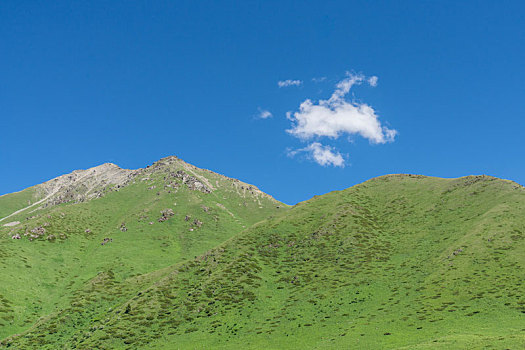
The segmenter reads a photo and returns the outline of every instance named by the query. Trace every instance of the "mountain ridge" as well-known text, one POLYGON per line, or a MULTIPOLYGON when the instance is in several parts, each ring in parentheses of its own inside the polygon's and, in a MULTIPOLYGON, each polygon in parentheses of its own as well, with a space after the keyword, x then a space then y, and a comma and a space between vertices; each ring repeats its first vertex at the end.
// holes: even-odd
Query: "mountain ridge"
MULTIPOLYGON (((0 205, 4 196, 23 195, 25 190, 35 192, 29 200, 34 202, 5 215, 0 215, 0 222, 25 210, 40 204, 44 206, 55 205, 67 202, 81 202, 103 196, 107 191, 118 190, 126 186, 138 176, 148 174, 165 166, 178 165, 190 172, 213 191, 215 187, 203 176, 194 171, 202 171, 221 177, 226 180, 237 182, 239 186, 249 188, 249 190, 277 202, 272 196, 260 191, 257 187, 212 171, 198 168, 184 161, 176 156, 167 156, 143 168, 133 169, 124 169, 113 163, 106 163, 86 169, 80 169, 67 173, 20 191, 6 194, 0 196, 0 205)), ((199 186, 198 182, 193 182, 199 186)))
POLYGON ((68 202, 42 208, 42 213, 13 227, 0 227, 0 270, 5 283, 0 289, 0 347, 51 349, 56 348, 194 348, 196 343, 205 348, 411 348, 483 348, 489 346, 514 348, 525 346, 525 300, 523 296, 525 233, 525 188, 515 182, 484 175, 448 179, 407 174, 393 174, 377 177, 340 191, 333 191, 287 208, 237 181, 169 158, 143 169, 130 184, 94 200, 76 203, 68 202), (26 290, 12 289, 24 283, 26 290), (52 280, 60 289, 48 284, 52 280), (38 291, 37 296, 25 291, 38 291))

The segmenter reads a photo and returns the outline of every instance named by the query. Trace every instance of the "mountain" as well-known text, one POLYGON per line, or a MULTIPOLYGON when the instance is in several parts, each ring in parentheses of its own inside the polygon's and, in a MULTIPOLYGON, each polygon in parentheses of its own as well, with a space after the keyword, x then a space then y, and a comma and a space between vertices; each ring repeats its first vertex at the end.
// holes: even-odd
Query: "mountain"
MULTIPOLYGON (((110 274, 116 283, 121 283, 199 255, 239 233, 252 224, 289 208, 252 185, 192 166, 175 157, 167 157, 144 169, 124 170, 113 164, 106 164, 86 170, 75 171, 17 193, 5 195, 0 197, 0 324, 0 339, 27 329, 39 319, 50 315, 70 306, 78 293, 102 276, 110 274)), ((109 295, 113 303, 125 302, 131 294, 109 295)))
MULTIPOLYGON (((261 214, 230 235, 224 234, 205 246, 200 240, 214 234, 212 230, 192 241, 192 254, 178 254, 171 265, 166 264, 169 259, 156 259, 155 251, 162 255, 164 239, 183 245, 188 239, 177 231, 191 227, 187 221, 169 219, 150 228, 172 222, 183 223, 160 234, 148 234, 149 225, 141 221, 139 209, 122 208, 122 216, 105 214, 101 207, 124 206, 128 198, 147 198, 148 188, 138 177, 117 190, 108 191, 101 198, 76 204, 59 204, 40 210, 52 210, 53 224, 67 227, 71 215, 84 215, 111 228, 113 241, 103 246, 90 235, 68 231, 66 239, 50 243, 39 238, 32 242, 2 237, 3 265, 2 277, 14 275, 9 286, 2 286, 3 319, 12 315, 34 315, 24 328, 5 328, 5 336, 17 332, 1 341, 5 348, 149 349, 197 348, 238 349, 326 348, 387 349, 432 349, 525 348, 525 214, 525 188, 513 182, 486 176, 471 176, 455 179, 444 179, 413 175, 386 175, 344 190, 333 192, 287 208, 266 195, 238 192, 236 185, 213 186, 231 195, 216 198, 216 207, 223 205, 233 212, 237 198, 250 195, 243 213, 261 214), (50 264, 57 272, 26 287, 39 264, 50 264), (64 259, 77 244, 84 244, 74 252, 87 251, 80 262, 68 257, 77 267, 75 272, 65 268, 64 259), (13 268, 16 252, 23 252, 28 267, 13 268), (55 291, 52 278, 60 278, 67 291, 55 291), (118 231, 120 221, 125 221, 126 232, 118 231), (127 241, 127 234, 133 234, 132 242, 127 241), (53 289, 57 295, 45 295, 53 289)), ((209 199, 210 193, 192 190, 179 184, 179 191, 209 199)), ((168 204, 162 204, 148 212, 157 214, 168 204)), ((173 210, 184 216, 178 205, 173 210)))

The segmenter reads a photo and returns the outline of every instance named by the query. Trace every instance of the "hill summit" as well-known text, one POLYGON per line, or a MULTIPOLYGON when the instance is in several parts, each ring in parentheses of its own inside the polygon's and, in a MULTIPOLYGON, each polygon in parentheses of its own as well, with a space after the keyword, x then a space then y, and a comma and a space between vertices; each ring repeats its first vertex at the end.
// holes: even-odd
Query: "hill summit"
MULTIPOLYGON (((69 174, 63 175, 21 192, 0 196, 0 222, 29 209, 34 212, 39 206, 46 207, 71 202, 75 203, 88 201, 94 198, 98 198, 111 191, 117 191, 137 181, 145 181, 149 180, 148 176, 155 176, 162 173, 173 179, 177 178, 182 179, 184 184, 192 189, 210 193, 215 188, 211 181, 215 182, 216 186, 220 187, 218 179, 235 184, 235 187, 242 187, 245 196, 245 187, 252 195, 273 199, 252 185, 244 184, 237 180, 228 178, 218 174, 192 166, 175 156, 170 156, 161 159, 146 168, 133 170, 123 169, 112 163, 107 163, 85 170, 76 170, 69 174)), ((164 185, 170 187, 169 183, 164 185)))

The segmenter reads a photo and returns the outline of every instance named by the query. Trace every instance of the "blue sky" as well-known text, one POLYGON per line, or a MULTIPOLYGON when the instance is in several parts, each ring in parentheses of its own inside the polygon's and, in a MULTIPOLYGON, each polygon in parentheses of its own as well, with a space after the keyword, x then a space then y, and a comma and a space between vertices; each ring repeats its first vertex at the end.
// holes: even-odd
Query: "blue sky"
POLYGON ((486 174, 511 179, 525 185, 525 46, 525 5, 519 1, 299 1, 295 2, 97 1, 89 2, 2 1, 0 7, 0 162, 2 170, 0 194, 16 191, 71 171, 110 162, 126 168, 143 167, 166 155, 175 155, 195 165, 252 183, 280 200, 292 204, 329 191, 343 189, 376 176, 391 173, 413 173, 444 177, 486 174))

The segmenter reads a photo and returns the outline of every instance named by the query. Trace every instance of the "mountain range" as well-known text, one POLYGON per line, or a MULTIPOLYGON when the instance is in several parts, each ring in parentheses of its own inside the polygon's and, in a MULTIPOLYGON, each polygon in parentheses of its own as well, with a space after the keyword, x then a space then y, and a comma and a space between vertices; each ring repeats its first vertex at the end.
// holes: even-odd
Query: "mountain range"
POLYGON ((449 179, 403 174, 381 176, 342 191, 335 191, 289 207, 254 186, 189 164, 174 156, 162 159, 143 169, 127 170, 110 163, 64 175, 16 193, 0 196, 0 348, 25 349, 274 349, 292 348, 419 349, 525 348, 525 188, 514 182, 483 175, 449 179))

